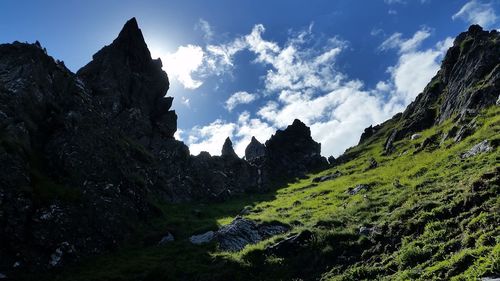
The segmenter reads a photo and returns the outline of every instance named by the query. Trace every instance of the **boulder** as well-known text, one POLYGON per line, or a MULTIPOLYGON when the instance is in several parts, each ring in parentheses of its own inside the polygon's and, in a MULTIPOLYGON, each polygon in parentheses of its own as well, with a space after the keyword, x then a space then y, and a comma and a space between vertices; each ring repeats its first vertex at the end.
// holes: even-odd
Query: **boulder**
POLYGON ((358 231, 359 235, 366 236, 371 236, 375 234, 380 234, 380 230, 376 227, 361 226, 358 231))
POLYGON ((257 225, 254 221, 240 217, 236 217, 231 223, 220 228, 215 235, 217 241, 220 249, 226 251, 239 251, 249 244, 254 244, 270 237, 276 235, 286 232, 289 228, 282 224, 267 224, 257 225))
POLYGON ((480 279, 482 280, 480 281, 500 281, 500 277, 484 277, 480 279))
POLYGON ((373 169, 377 167, 378 167, 378 163, 372 156, 369 160, 368 167, 364 170, 368 170, 373 169))
POLYGON ((255 244, 263 239, 255 222, 241 217, 238 217, 229 224, 222 227, 217 231, 216 239, 221 250, 228 251, 239 251, 243 249, 247 244, 255 244))
POLYGON ((196 244, 196 245, 208 243, 212 241, 215 235, 215 232, 213 231, 209 231, 202 234, 196 235, 192 235, 189 239, 192 244, 196 244))
POLYGON ((413 140, 419 139, 421 136, 422 135, 417 133, 412 135, 411 135, 410 139, 413 140))
POLYGON ((467 151, 461 154, 461 158, 464 159, 475 156, 476 155, 482 153, 493 151, 494 148, 491 146, 488 140, 483 140, 483 141, 475 145, 467 151))
POLYGON ((336 172, 323 176, 313 178, 312 181, 313 182, 317 183, 318 182, 322 182, 335 179, 336 178, 342 175, 343 174, 339 171, 336 171, 336 172))
POLYGON ((363 184, 358 184, 353 188, 349 188, 347 192, 348 193, 351 195, 354 195, 358 193, 363 190, 367 190, 369 189, 369 185, 363 184))

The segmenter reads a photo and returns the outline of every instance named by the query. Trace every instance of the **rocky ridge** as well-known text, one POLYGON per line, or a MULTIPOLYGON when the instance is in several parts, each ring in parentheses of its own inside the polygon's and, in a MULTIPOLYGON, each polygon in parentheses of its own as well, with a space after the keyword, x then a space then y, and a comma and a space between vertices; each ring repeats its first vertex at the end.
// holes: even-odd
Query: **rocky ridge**
MULTIPOLYGON (((406 109, 402 114, 395 115, 392 119, 398 126, 388 135, 385 145, 386 154, 392 152, 394 142, 401 139, 445 121, 453 117, 457 128, 453 128, 454 132, 458 130, 467 130, 466 126, 480 110, 496 103, 500 87, 500 46, 497 42, 500 38, 500 34, 497 30, 485 31, 478 25, 472 25, 468 30, 457 36, 452 46, 447 52, 443 60, 441 68, 424 90, 406 109)), ((380 126, 369 126, 361 136, 360 144, 382 127, 380 126)))
MULTIPOLYGON (((173 137, 177 128, 175 111, 170 110, 173 98, 166 96, 169 86, 167 74, 162 70, 161 60, 153 60, 134 17, 126 23, 116 39, 94 55, 92 61, 74 74, 63 63, 50 57, 38 42, 31 44, 17 42, 0 45, 0 225, 0 238, 3 242, 0 246, 0 271, 44 269, 58 267, 77 259, 113 248, 128 238, 134 227, 158 215, 155 200, 170 202, 193 200, 224 200, 236 194, 247 192, 258 192, 271 188, 281 172, 273 168, 278 164, 287 171, 287 181, 317 168, 326 161, 320 154, 320 146, 311 138, 309 129, 298 120, 284 131, 280 131, 263 146, 253 149, 260 160, 245 161, 237 156, 228 137, 223 147, 221 156, 212 156, 204 151, 196 156, 190 155, 188 147, 173 137)), ((256 146, 253 139, 248 147, 256 146)))

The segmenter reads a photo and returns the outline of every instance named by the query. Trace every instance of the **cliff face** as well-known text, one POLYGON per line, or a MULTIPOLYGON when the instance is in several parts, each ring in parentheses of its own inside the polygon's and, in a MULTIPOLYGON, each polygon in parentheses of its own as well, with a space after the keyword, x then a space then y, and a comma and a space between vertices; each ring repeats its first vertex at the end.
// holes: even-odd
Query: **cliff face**
POLYGON ((174 111, 170 111, 173 97, 164 97, 169 87, 169 81, 167 75, 162 69, 161 59, 153 60, 134 17, 126 23, 116 39, 110 45, 103 48, 93 56, 93 60, 77 72, 77 76, 81 79, 90 90, 90 94, 98 100, 103 109, 115 126, 120 128, 126 133, 133 136, 144 145, 149 145, 152 138, 158 135, 165 138, 172 138, 176 130, 176 123, 177 117, 174 111))
MULTIPOLYGON (((115 40, 95 54, 92 61, 74 74, 60 62, 47 55, 38 42, 34 44, 13 43, 0 45, 0 236, 0 273, 12 270, 26 270, 57 267, 84 256, 112 248, 128 237, 135 227, 158 214, 152 199, 170 202, 190 200, 224 200, 235 194, 260 191, 271 187, 265 169, 273 169, 273 165, 256 165, 240 158, 235 154, 229 139, 225 143, 220 157, 203 153, 197 156, 190 155, 188 147, 174 138, 177 116, 170 108, 173 98, 165 96, 170 84, 159 60, 153 60, 135 19, 131 19, 125 25, 115 40)), ((319 157, 319 146, 301 148, 306 154, 309 148, 319 157)), ((286 139, 292 143, 294 137, 302 138, 299 133, 286 139)), ((301 168, 308 170, 310 164, 304 163, 301 168)), ((277 163, 274 155, 270 163, 277 163)))
POLYGON ((497 101, 500 88, 500 43, 499 45, 500 35, 496 30, 484 31, 479 25, 472 25, 467 32, 461 33, 455 40, 453 45, 447 52, 442 64, 441 68, 424 90, 406 109, 402 114, 394 117, 398 125, 388 138, 386 150, 390 150, 390 144, 395 141, 409 136, 413 133, 443 122, 453 116, 463 121, 474 114, 479 110, 493 104, 497 101))

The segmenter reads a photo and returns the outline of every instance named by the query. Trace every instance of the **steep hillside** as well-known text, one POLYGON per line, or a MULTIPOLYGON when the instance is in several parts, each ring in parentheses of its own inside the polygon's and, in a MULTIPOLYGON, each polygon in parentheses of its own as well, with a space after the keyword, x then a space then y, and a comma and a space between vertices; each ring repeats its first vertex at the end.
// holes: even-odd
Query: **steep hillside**
MULTIPOLYGON (((478 277, 500 276, 500 173, 498 148, 493 148, 469 157, 463 155, 472 148, 487 139, 490 146, 497 146, 500 141, 500 107, 493 106, 478 113, 476 131, 457 144, 450 138, 440 146, 420 148, 425 139, 448 129, 453 125, 450 121, 421 132, 422 137, 414 140, 407 138, 396 143, 401 153, 383 155, 384 131, 368 144, 359 145, 349 151, 357 155, 356 159, 326 170, 267 194, 251 195, 221 203, 161 205, 165 218, 157 220, 126 247, 111 254, 91 259, 49 277, 58 280, 383 280, 474 280, 478 277), (238 214, 262 224, 280 223, 290 227, 290 231, 246 247, 238 252, 222 251, 216 242, 194 246, 189 240, 191 235, 217 229, 230 223, 238 214), (167 230, 174 235, 175 241, 157 245, 167 230)), ((389 131, 395 124, 385 123, 389 131)))
POLYGON ((171 100, 159 94, 169 86, 159 62, 151 60, 136 21, 127 23, 117 39, 94 56, 94 60, 76 74, 71 73, 60 63, 47 56, 39 46, 19 43, 0 45, 0 73, 0 115, 4 113, 0 138, 0 161, 3 173, 0 197, 2 210, 0 239, 9 242, 0 247, 0 273, 24 280, 80 280, 470 280, 500 276, 500 123, 499 88, 500 38, 496 31, 486 32, 476 25, 459 35, 445 57, 442 68, 418 97, 404 112, 381 124, 366 129, 357 145, 329 164, 320 155, 320 144, 312 140, 309 128, 297 120, 262 144, 253 139, 247 148, 245 160, 236 157, 230 139, 226 140, 220 157, 203 153, 192 157, 185 145, 173 139, 175 113, 169 111, 171 100), (153 93, 145 92, 145 83, 156 81, 153 93), (86 150, 97 156, 87 165, 86 150), (119 144, 117 148, 110 149, 109 142, 119 144), (129 52, 132 45, 140 53, 129 52), (159 103, 166 104, 160 109, 154 108, 159 103), (47 68, 52 76, 44 75, 47 68))

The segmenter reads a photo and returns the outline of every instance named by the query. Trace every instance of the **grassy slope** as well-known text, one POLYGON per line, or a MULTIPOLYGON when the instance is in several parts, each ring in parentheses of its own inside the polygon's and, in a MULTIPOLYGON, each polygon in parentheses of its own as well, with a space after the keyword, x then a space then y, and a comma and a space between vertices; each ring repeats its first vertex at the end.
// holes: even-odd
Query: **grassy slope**
POLYGON ((295 278, 334 280, 473 280, 480 276, 500 275, 500 191, 498 174, 492 179, 484 175, 499 168, 500 156, 497 149, 462 161, 458 155, 484 139, 498 139, 500 135, 500 107, 493 107, 482 113, 478 119, 480 127, 474 134, 456 145, 450 140, 440 147, 413 154, 416 148, 426 137, 446 131, 451 126, 450 122, 422 132, 423 137, 416 140, 403 140, 396 143, 396 153, 382 157, 382 149, 386 134, 395 126, 388 121, 382 130, 362 145, 350 149, 347 153, 356 157, 351 161, 320 173, 327 174, 339 170, 344 176, 312 186, 311 180, 315 175, 268 194, 251 195, 224 203, 160 205, 165 215, 138 232, 137 241, 131 241, 128 246, 113 253, 85 261, 47 278, 61 280, 291 280, 295 278), (314 241, 288 256, 267 255, 264 248, 290 234, 282 235, 246 248, 238 253, 219 252, 215 245, 193 246, 187 240, 189 236, 229 223, 247 205, 253 210, 246 216, 257 221, 279 221, 291 225, 295 233, 308 229, 315 233, 314 241), (154 245, 166 230, 174 233, 177 241, 163 246, 154 245), (352 196, 345 191, 358 184, 370 184, 371 189, 352 196), (358 235, 360 226, 377 226, 377 233, 367 236, 358 235), (378 168, 366 170, 371 156, 379 163, 378 168))

